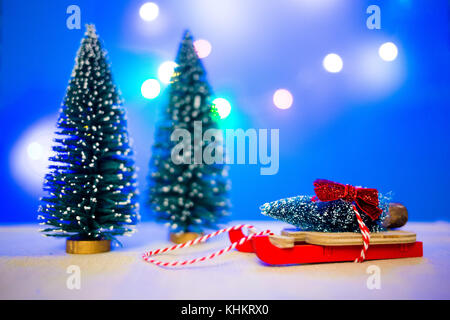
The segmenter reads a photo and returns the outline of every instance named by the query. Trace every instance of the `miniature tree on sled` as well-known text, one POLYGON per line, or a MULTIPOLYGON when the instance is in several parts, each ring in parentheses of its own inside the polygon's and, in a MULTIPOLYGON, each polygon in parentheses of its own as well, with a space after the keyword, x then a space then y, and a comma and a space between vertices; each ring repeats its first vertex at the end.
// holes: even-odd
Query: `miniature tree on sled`
POLYGON ((195 124, 201 123, 203 131, 219 128, 215 119, 217 115, 210 101, 212 91, 207 81, 205 70, 194 48, 192 36, 187 30, 184 35, 177 54, 176 61, 177 65, 169 87, 169 103, 163 114, 163 118, 156 131, 155 142, 152 149, 149 202, 156 215, 156 220, 165 222, 171 227, 171 240, 175 242, 183 242, 195 237, 206 228, 215 228, 224 216, 228 215, 229 204, 228 195, 229 184, 227 176, 227 168, 222 164, 217 163, 209 164, 195 162, 176 164, 172 161, 171 152, 177 142, 171 140, 171 136, 175 129, 185 129, 189 131, 192 137, 191 144, 193 152, 198 148, 202 149, 203 141, 193 141, 195 124))
POLYGON ((51 171, 45 176, 44 189, 49 194, 42 198, 39 219, 44 220, 41 224, 47 226, 42 231, 45 235, 59 237, 68 237, 66 251, 72 253, 91 253, 109 250, 111 241, 117 236, 130 233, 137 220, 136 177, 127 129, 127 122, 119 91, 113 82, 105 51, 103 50, 93 25, 87 25, 87 30, 81 44, 57 124, 57 135, 56 144, 53 148, 55 155, 49 159, 55 163, 50 166, 51 171))

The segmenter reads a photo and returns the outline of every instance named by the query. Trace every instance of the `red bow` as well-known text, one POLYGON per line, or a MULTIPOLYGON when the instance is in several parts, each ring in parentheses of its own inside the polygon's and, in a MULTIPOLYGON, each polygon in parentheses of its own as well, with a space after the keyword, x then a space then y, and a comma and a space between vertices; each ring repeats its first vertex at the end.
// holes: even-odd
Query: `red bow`
POLYGON ((376 220, 383 211, 378 206, 379 204, 378 193, 377 189, 363 188, 346 185, 323 179, 318 179, 314 181, 314 188, 317 198, 322 201, 332 201, 340 199, 350 202, 355 202, 359 210, 367 214, 372 220, 376 220))

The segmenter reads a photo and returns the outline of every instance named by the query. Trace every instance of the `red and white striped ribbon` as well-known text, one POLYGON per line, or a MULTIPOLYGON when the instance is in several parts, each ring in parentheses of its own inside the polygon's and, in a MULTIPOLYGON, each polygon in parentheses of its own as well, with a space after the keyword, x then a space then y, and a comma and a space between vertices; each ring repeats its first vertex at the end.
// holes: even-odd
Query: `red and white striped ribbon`
MULTIPOLYGON (((157 249, 153 251, 149 251, 143 254, 143 259, 148 262, 163 267, 170 267, 190 265, 199 262, 212 259, 230 251, 236 248, 236 246, 241 245, 250 240, 255 236, 268 235, 273 235, 273 233, 269 230, 259 232, 251 225, 242 224, 222 229, 215 232, 184 243, 161 249, 157 249), (229 246, 223 249, 217 251, 207 256, 200 257, 189 260, 168 262, 161 261, 150 258, 158 254, 159 254, 195 245, 206 241, 211 238, 232 230, 237 230, 242 228, 246 228, 250 231, 251 230, 250 234, 233 243, 229 246)), ((369 230, 363 221, 355 206, 353 207, 358 223, 363 239, 363 247, 361 251, 360 256, 356 258, 354 262, 363 262, 370 243, 370 234, 369 230)))
POLYGON ((363 247, 362 249, 359 257, 355 259, 355 262, 362 262, 364 261, 366 257, 366 253, 369 247, 370 241, 370 232, 366 225, 364 223, 356 207, 353 204, 353 209, 355 213, 363 240, 363 247))
POLYGON ((182 266, 189 265, 211 259, 221 255, 234 249, 237 245, 241 245, 256 236, 265 235, 273 235, 273 233, 269 230, 258 232, 256 232, 256 229, 251 225, 242 224, 244 225, 238 225, 227 228, 221 229, 213 233, 191 240, 187 242, 162 249, 158 249, 153 251, 149 251, 143 254, 143 259, 148 262, 159 266, 168 267, 182 266), (159 261, 151 258, 153 256, 170 251, 172 251, 186 247, 189 247, 206 241, 211 238, 226 232, 233 230, 237 230, 242 228, 246 228, 253 231, 247 236, 240 239, 240 240, 233 243, 226 248, 217 251, 209 255, 189 260, 168 262, 159 261))

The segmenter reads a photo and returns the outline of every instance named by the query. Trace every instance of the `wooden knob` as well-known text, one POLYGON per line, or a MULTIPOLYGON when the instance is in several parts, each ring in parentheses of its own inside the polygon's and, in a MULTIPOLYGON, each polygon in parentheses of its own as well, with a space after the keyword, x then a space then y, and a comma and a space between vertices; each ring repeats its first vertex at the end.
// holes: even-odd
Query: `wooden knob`
POLYGON ((408 212, 405 206, 399 203, 390 203, 388 216, 384 222, 384 226, 388 228, 398 228, 403 226, 407 223, 408 219, 408 212))

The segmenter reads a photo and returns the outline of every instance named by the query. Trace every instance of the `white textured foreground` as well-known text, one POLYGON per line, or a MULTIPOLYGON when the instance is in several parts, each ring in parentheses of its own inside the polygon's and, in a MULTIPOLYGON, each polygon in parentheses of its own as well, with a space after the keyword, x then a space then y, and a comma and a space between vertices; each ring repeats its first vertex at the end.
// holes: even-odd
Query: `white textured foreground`
MULTIPOLYGON (((424 241, 424 258, 369 261, 362 264, 346 263, 303 265, 284 267, 270 267, 262 264, 255 255, 234 251, 211 261, 179 269, 165 269, 143 262, 140 255, 145 251, 169 245, 166 230, 163 226, 151 223, 140 224, 137 233, 131 237, 122 237, 123 247, 108 253, 92 255, 66 255, 64 239, 44 238, 37 231, 39 226, 0 226, 0 299, 318 299, 450 299, 450 224, 445 222, 432 223, 409 223, 407 229, 418 233, 418 240, 424 241), (381 271, 381 289, 368 290, 366 283, 369 275, 365 270, 371 265, 377 265, 381 271), (69 276, 66 269, 73 264, 79 266, 81 271, 81 289, 67 289, 66 281, 69 276)), ((229 243, 227 236, 223 235, 209 243, 160 257, 167 260, 196 257, 221 248, 229 243)), ((280 223, 254 222, 257 227, 278 231, 285 225, 280 223)))

